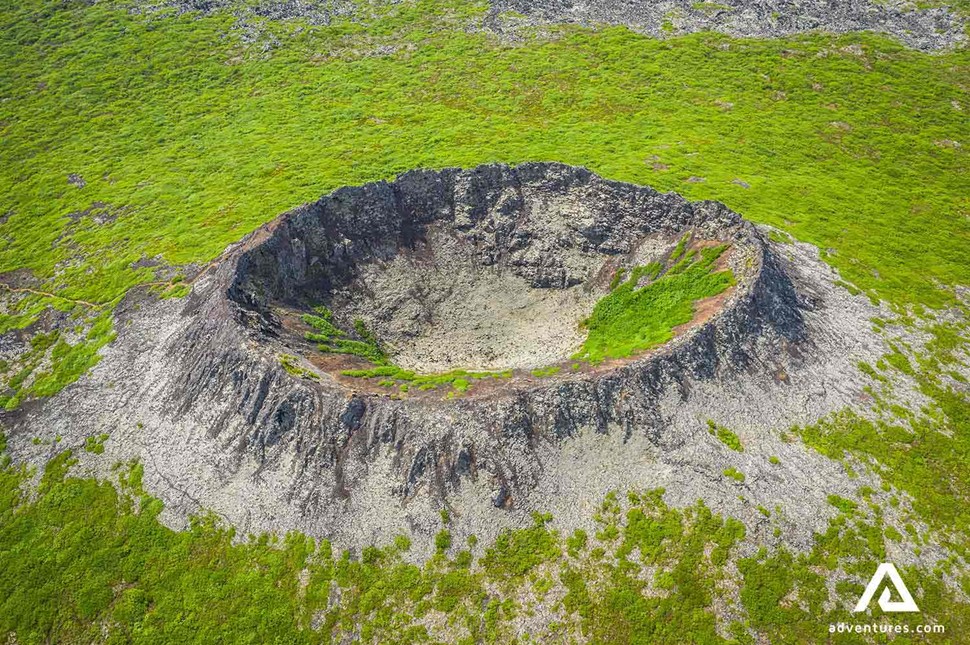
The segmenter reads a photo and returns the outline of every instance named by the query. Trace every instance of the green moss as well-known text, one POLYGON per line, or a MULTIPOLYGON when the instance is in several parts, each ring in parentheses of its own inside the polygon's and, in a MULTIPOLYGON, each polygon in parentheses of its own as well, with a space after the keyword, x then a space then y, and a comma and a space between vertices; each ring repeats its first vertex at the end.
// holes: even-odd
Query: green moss
MULTIPOLYGON (((552 40, 527 40, 512 49, 467 25, 480 20, 484 5, 442 0, 418 2, 305 29, 293 23, 261 22, 280 41, 273 51, 256 56, 240 38, 231 11, 189 16, 137 15, 122 3, 68 4, 29 0, 0 15, 0 47, 5 63, 0 79, 7 99, 0 108, 5 144, 0 152, 0 190, 10 214, 0 226, 0 272, 27 268, 54 297, 28 296, 0 318, 0 331, 26 327, 46 309, 113 303, 132 286, 160 280, 159 271, 137 261, 158 256, 169 265, 202 264, 279 212, 343 185, 381 179, 410 168, 549 159, 584 165, 608 177, 679 191, 692 199, 718 199, 755 221, 771 224, 834 253, 825 255, 858 288, 901 305, 938 306, 955 302, 947 286, 970 283, 962 187, 963 150, 939 145, 964 129, 964 115, 952 105, 962 100, 967 74, 960 50, 931 55, 908 50, 878 35, 815 35, 763 41, 702 34, 657 41, 620 29, 558 28, 552 40), (87 214, 95 203, 118 218, 102 223, 87 214), (738 176, 759 178, 750 190, 731 183, 738 176), (642 163, 650 155, 662 157, 665 173, 642 163), (84 176, 85 188, 66 183, 67 172, 84 176), (394 53, 382 57, 362 54, 382 45, 394 53), (851 222, 838 216, 848 203, 854 208, 851 222), (707 177, 703 184, 683 181, 691 175, 707 177), (735 104, 730 111, 718 106, 725 97, 735 104), (834 118, 852 129, 831 127, 834 118)), ((172 285, 169 295, 182 295, 185 286, 172 285)))
POLYGON ((714 435, 725 445, 732 450, 739 452, 744 452, 744 448, 739 438, 734 432, 723 426, 717 424, 711 420, 707 421, 709 432, 714 435))
POLYGON ((776 243, 785 244, 792 244, 794 240, 790 235, 776 229, 771 229, 768 234, 769 239, 776 243))
POLYGON ((591 642, 617 643, 640 642, 680 642, 687 633, 692 642, 711 643, 722 642, 716 631, 711 605, 718 593, 717 586, 721 571, 737 541, 745 535, 743 525, 735 520, 722 521, 701 503, 683 510, 670 509, 662 501, 663 490, 654 490, 631 498, 625 516, 620 507, 610 507, 619 513, 618 519, 604 517, 603 521, 618 522, 621 538, 615 552, 615 564, 595 557, 598 546, 578 569, 572 565, 563 569, 560 578, 567 592, 562 604, 581 618, 583 633, 591 642), (650 566, 654 573, 651 580, 644 577, 642 566, 650 566))
MULTIPOLYGON (((772 552, 763 547, 754 557, 740 559, 738 568, 742 575, 741 599, 752 627, 767 641, 788 643, 819 642, 829 640, 828 625, 840 622, 859 622, 861 616, 850 613, 877 566, 887 558, 882 534, 901 540, 901 535, 890 527, 884 526, 878 508, 867 518, 858 510, 835 517, 823 534, 817 534, 811 552, 795 554, 783 548, 772 552), (849 577, 835 584, 834 598, 828 590, 825 573, 838 570, 849 577)), ((894 623, 906 624, 912 634, 916 624, 952 621, 966 625, 966 610, 944 586, 938 574, 909 567, 900 567, 900 572, 909 589, 916 595, 921 614, 915 617, 894 614, 894 623)), ((878 609, 870 616, 863 616, 862 622, 880 618, 878 609)))
POLYGON ((588 542, 588 535, 583 529, 577 529, 566 541, 566 546, 568 554, 572 557, 578 557, 579 553, 586 549, 588 542))
POLYGON ((177 298, 182 298, 187 296, 191 293, 192 289, 191 285, 183 283, 168 285, 160 294, 160 297, 164 299, 177 298))
POLYGON ((884 533, 886 538, 895 542, 902 542, 903 538, 902 534, 898 530, 891 526, 886 526, 884 533))
MULTIPOLYGON (((914 429, 887 423, 877 423, 848 412, 840 413, 814 426, 802 429, 800 433, 807 443, 832 458, 843 459, 849 454, 873 461, 880 476, 897 488, 905 491, 913 497, 914 506, 924 520, 933 526, 960 527, 970 526, 970 517, 964 500, 970 500, 970 480, 965 465, 970 457, 970 417, 965 399, 954 395, 951 412, 942 426, 936 422, 924 419, 916 421, 914 429)), ((938 393, 949 398, 948 390, 938 393)))
POLYGON ((535 514, 532 528, 519 531, 503 531, 492 546, 487 549, 481 563, 484 571, 489 578, 507 583, 516 582, 541 564, 561 556, 561 550, 557 533, 547 527, 552 517, 535 514))
POLYGON ((723 471, 723 475, 732 479, 740 483, 744 482, 746 478, 744 474, 732 466, 723 471))
POLYGON ((609 286, 609 290, 613 291, 623 280, 626 270, 624 267, 619 267, 614 273, 609 286))
POLYGON ((561 370, 561 366, 548 366, 550 367, 539 368, 531 370, 531 374, 536 377, 541 378, 549 377, 558 374, 561 370))
POLYGON ((319 375, 298 365, 299 358, 295 356, 282 353, 279 357, 280 364, 287 373, 293 376, 315 381, 319 380, 319 375))
POLYGON ((28 398, 52 396, 68 385, 74 382, 91 367, 100 361, 99 350, 115 338, 111 313, 106 312, 89 320, 89 329, 84 337, 72 345, 62 339, 56 330, 47 334, 36 334, 31 339, 29 352, 19 358, 27 364, 9 379, 6 384, 10 391, 5 404, 6 409, 12 409, 28 398), (49 359, 49 370, 39 373, 34 370, 46 355, 49 359))
POLYGON ((843 513, 850 514, 858 508, 858 504, 853 501, 831 493, 827 498, 828 503, 838 509, 843 513))
POLYGON ((473 381, 490 378, 495 379, 510 378, 511 370, 496 372, 475 372, 463 370, 453 370, 448 372, 433 374, 421 374, 392 365, 385 365, 367 369, 351 370, 346 370, 341 373, 347 376, 366 379, 381 378, 388 388, 399 384, 408 386, 408 390, 415 388, 419 390, 434 390, 440 387, 450 387, 454 392, 461 393, 467 391, 471 386, 473 381))
POLYGON ((452 542, 452 537, 450 531, 443 529, 435 535, 435 549, 440 553, 450 549, 452 542))
POLYGON ((365 323, 359 319, 354 321, 354 329, 357 339, 348 338, 348 332, 337 327, 332 321, 332 313, 324 307, 319 306, 314 309, 320 315, 304 314, 301 318, 303 322, 313 328, 314 332, 307 332, 305 336, 307 340, 317 343, 317 348, 320 352, 353 355, 379 366, 389 365, 388 360, 376 337, 367 329, 365 323))
POLYGON ((592 313, 583 325, 588 333, 587 339, 574 357, 596 363, 608 358, 623 358, 667 341, 672 337, 674 327, 689 322, 694 316, 694 301, 718 294, 733 283, 731 271, 713 271, 713 264, 728 247, 720 246, 705 248, 685 256, 665 272, 661 266, 656 264, 634 268, 629 278, 619 284, 596 304, 592 313), (652 281, 639 287, 642 277, 652 281))
POLYGON ((103 454, 104 450, 104 443, 109 437, 108 433, 103 433, 97 436, 90 436, 85 439, 84 450, 87 452, 95 454, 103 454))

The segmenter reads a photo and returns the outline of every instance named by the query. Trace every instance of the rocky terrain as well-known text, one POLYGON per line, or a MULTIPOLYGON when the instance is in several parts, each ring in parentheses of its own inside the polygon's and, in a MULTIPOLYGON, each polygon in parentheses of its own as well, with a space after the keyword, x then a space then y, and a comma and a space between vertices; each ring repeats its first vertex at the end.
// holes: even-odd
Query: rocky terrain
POLYGON ((429 538, 414 551, 427 554, 441 508, 450 510, 455 535, 493 537, 502 527, 527 525, 532 511, 552 512, 557 526, 569 529, 591 523, 592 510, 608 491, 665 486, 667 503, 684 506, 699 499, 746 522, 757 539, 761 521, 750 508, 786 503, 786 525, 780 539, 804 550, 832 513, 827 494, 850 494, 866 477, 850 479, 840 464, 785 439, 778 429, 814 420, 866 398, 859 360, 875 361, 886 349, 868 321, 880 311, 863 296, 850 296, 812 246, 768 240, 765 233, 714 201, 691 203, 673 194, 602 179, 584 169, 554 163, 407 172, 395 181, 342 189, 282 216, 244 239, 194 278, 190 297, 162 301, 142 290, 131 291, 116 313, 117 336, 94 369, 52 399, 29 402, 5 416, 13 458, 42 463, 52 450, 81 445, 87 436, 108 433, 104 454, 80 454, 82 470, 106 476, 116 461, 137 458, 145 464, 145 488, 165 501, 167 520, 176 526, 206 508, 245 531, 298 529, 352 547, 385 542, 402 531, 429 538), (636 264, 673 246, 686 230, 701 239, 730 242, 737 285, 666 345, 636 357, 535 379, 526 368, 562 358, 574 342, 575 328, 561 324, 542 332, 552 308, 542 302, 577 301, 574 315, 607 289, 612 267, 636 264), (359 315, 422 369, 450 367, 485 347, 494 350, 488 367, 512 369, 511 378, 452 397, 439 390, 401 396, 344 377, 284 325, 288 311, 322 303, 331 306, 336 323, 359 315), (522 334, 537 341, 494 345, 494 328, 456 325, 456 294, 485 321, 510 316, 513 309, 485 305, 507 293, 539 308, 534 337, 525 318, 522 334), (731 428, 744 441, 745 452, 736 454, 708 432, 711 422, 731 428), (435 345, 447 354, 455 333, 462 341, 446 364, 427 363, 435 345), (721 474, 734 465, 747 476, 741 482, 721 474), (279 357, 294 354, 300 367, 285 369, 279 357))
POLYGON ((715 31, 739 37, 775 37, 814 31, 841 33, 857 31, 874 31, 889 34, 915 49, 928 50, 950 47, 965 40, 963 21, 946 8, 918 8, 915 3, 898 1, 876 2, 869 0, 853 0, 842 2, 822 0, 728 0, 713 2, 630 0, 623 2, 609 2, 600 0, 493 0, 495 12, 511 11, 525 16, 533 24, 564 22, 587 24, 627 25, 634 30, 657 37, 680 33, 715 31))
MULTIPOLYGON (((714 31, 737 37, 773 38, 811 32, 845 33, 863 31, 874 31, 890 35, 911 47, 926 51, 948 48, 966 42, 965 20, 946 7, 928 7, 905 0, 852 0, 841 2, 826 0, 733 0, 696 2, 691 0, 627 0, 623 2, 600 0, 490 0, 490 10, 484 26, 501 34, 507 34, 524 25, 571 23, 587 25, 625 25, 636 31, 658 37, 705 31, 714 31)), ((248 40, 267 42, 256 22, 261 19, 280 20, 301 19, 312 25, 327 25, 338 19, 364 20, 374 8, 368 4, 349 1, 293 0, 240 3, 235 0, 162 0, 153 2, 138 1, 134 6, 136 11, 146 13, 171 12, 175 13, 231 11, 237 15, 248 40)))

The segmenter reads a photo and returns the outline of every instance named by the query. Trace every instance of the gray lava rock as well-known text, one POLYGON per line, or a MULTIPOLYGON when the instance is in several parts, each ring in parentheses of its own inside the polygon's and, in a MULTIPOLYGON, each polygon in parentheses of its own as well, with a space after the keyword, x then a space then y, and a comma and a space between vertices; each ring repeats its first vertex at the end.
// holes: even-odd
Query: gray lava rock
POLYGON ((922 50, 948 48, 966 42, 965 21, 947 8, 917 8, 913 3, 902 1, 883 2, 871 0, 720 0, 716 2, 697 2, 693 0, 626 0, 622 2, 607 0, 491 0, 493 29, 503 30, 500 13, 510 11, 524 15, 531 24, 562 23, 625 25, 636 31, 662 38, 673 33, 716 31, 739 37, 781 37, 811 31, 839 33, 874 31, 891 35, 910 47, 922 50))

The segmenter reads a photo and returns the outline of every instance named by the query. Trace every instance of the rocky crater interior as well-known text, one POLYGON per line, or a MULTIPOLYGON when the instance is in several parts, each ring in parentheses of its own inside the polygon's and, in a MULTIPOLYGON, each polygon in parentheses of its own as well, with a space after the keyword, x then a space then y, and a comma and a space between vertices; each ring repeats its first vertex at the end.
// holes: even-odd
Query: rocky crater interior
POLYGON ((286 215, 251 240, 240 259, 230 295, 255 322, 265 343, 280 343, 290 371, 315 380, 361 383, 362 377, 405 392, 409 381, 424 377, 422 390, 450 384, 463 391, 470 380, 562 377, 630 360, 709 321, 756 272, 758 248, 738 217, 717 204, 690 204, 678 196, 601 180, 585 170, 556 164, 527 164, 519 167, 483 166, 472 170, 414 171, 392 182, 344 189, 286 215), (626 349, 591 352, 595 325, 604 339, 617 334, 630 336, 626 349), (721 285, 694 293, 687 271, 701 264, 697 280, 716 273, 721 285), (606 303, 608 296, 626 291, 625 302, 606 303))

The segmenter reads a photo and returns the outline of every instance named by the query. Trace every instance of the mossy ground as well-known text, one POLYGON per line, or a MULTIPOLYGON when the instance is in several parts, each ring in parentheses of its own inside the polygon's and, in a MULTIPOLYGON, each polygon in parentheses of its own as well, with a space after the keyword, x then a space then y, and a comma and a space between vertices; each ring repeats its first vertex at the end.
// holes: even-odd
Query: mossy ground
MULTIPOLYGON (((970 62, 967 49, 926 56, 875 35, 809 35, 771 41, 736 40, 709 33, 657 41, 620 29, 552 28, 553 36, 512 44, 464 26, 484 5, 435 0, 402 3, 359 24, 339 19, 326 28, 266 22, 282 44, 267 53, 233 35, 231 14, 149 17, 130 14, 124 4, 30 0, 0 9, 0 272, 28 269, 39 282, 36 292, 2 292, 10 308, 0 318, 0 331, 30 328, 48 307, 71 312, 85 329, 72 344, 39 329, 25 354, 1 365, 4 405, 55 392, 97 360, 97 349, 110 339, 110 306, 128 289, 169 275, 139 260, 158 257, 168 266, 204 262, 276 214, 342 185, 381 179, 412 168, 550 159, 586 166, 604 176, 677 191, 691 199, 718 199, 753 221, 768 223, 821 248, 848 284, 914 313, 954 303, 952 286, 970 284, 970 232, 966 187, 970 62)), ((779 643, 824 642, 828 622, 845 618, 874 564, 884 558, 886 541, 941 542, 956 555, 937 571, 903 568, 926 622, 945 622, 955 642, 970 632, 967 610, 940 581, 945 571, 957 576, 967 594, 970 407, 953 367, 967 341, 965 327, 941 325, 924 356, 902 346, 870 369, 875 376, 913 378, 932 403, 928 411, 903 410, 883 393, 881 422, 844 414, 794 433, 825 454, 878 473, 898 505, 912 501, 913 522, 902 530, 885 525, 876 502, 832 500, 837 517, 808 554, 770 547, 749 557, 737 556, 738 527, 700 507, 668 509, 651 494, 605 503, 597 535, 558 536, 542 517, 526 532, 511 532, 479 558, 442 538, 442 554, 423 568, 402 561, 407 540, 351 558, 299 535, 233 543, 231 534, 206 518, 180 534, 158 524, 159 503, 139 492, 138 467, 120 469, 121 486, 65 477, 66 455, 51 463, 35 498, 22 493, 28 474, 4 457, 0 480, 0 633, 16 632, 18 642, 135 641, 327 642, 349 633, 386 642, 434 640, 418 617, 440 612, 475 640, 510 642, 510 617, 529 609, 491 585, 529 585, 544 597, 551 585, 564 588, 562 632, 610 640, 662 642, 690 632, 696 642, 751 642, 754 635, 779 643), (712 609, 730 578, 739 585, 738 623, 718 626, 712 609), (823 583, 838 571, 847 576, 833 591, 823 583), (648 562, 661 565, 652 578, 638 574, 648 562)), ((86 446, 97 455, 102 438, 86 446)))
MULTIPOLYGON (((78 321, 79 328, 82 332, 77 340, 70 342, 62 338, 59 330, 55 329, 47 333, 38 333, 31 338, 28 351, 19 356, 19 368, 0 383, 0 408, 14 409, 27 397, 50 396, 77 379, 99 360, 98 350, 115 338, 110 311, 86 320, 90 326, 86 328, 78 321)), ((10 366, 5 366, 0 372, 7 372, 10 366)))
POLYGON ((317 315, 307 314, 302 315, 302 321, 315 331, 305 333, 305 339, 317 343, 317 349, 321 352, 354 355, 376 365, 388 365, 388 358, 379 343, 377 338, 368 330, 364 322, 359 319, 354 321, 354 333, 357 338, 350 338, 348 332, 340 328, 333 323, 331 311, 324 307, 319 306, 314 309, 317 315))
POLYGON ((134 260, 160 255, 171 265, 210 260, 245 233, 284 210, 341 185, 380 179, 411 168, 553 158, 586 165, 608 177, 675 189, 691 198, 718 198, 753 220, 772 223, 826 249, 850 282, 900 302, 941 303, 948 299, 934 284, 970 283, 964 256, 967 229, 960 168, 965 165, 967 124, 962 105, 968 75, 965 50, 933 56, 912 52, 875 35, 809 36, 773 41, 735 41, 709 33, 659 42, 618 28, 595 31, 564 27, 556 39, 509 47, 486 34, 441 27, 442 15, 475 14, 482 6, 441 0, 406 3, 362 24, 337 21, 327 28, 267 22, 266 29, 282 31, 282 46, 263 56, 226 32, 233 18, 226 14, 145 19, 107 4, 59 3, 31 0, 4 11, 1 28, 4 139, 2 174, 6 244, 0 252, 0 271, 27 267, 67 297, 108 303, 131 285, 153 278, 152 267, 132 268, 134 260), (396 47, 397 53, 369 57, 352 53, 367 41, 396 47), (85 213, 96 202, 118 210, 117 218, 100 224, 85 213), (82 189, 67 182, 73 172, 86 180, 82 189), (741 177, 751 188, 731 183, 741 177))
MULTIPOLYGON (((885 541, 904 537, 885 523, 879 505, 836 501, 839 511, 809 553, 797 554, 783 548, 767 548, 743 557, 737 547, 746 534, 742 522, 713 514, 702 502, 677 510, 664 504, 661 490, 608 495, 596 515, 598 530, 563 536, 553 528, 553 517, 536 514, 532 527, 507 531, 477 553, 453 541, 444 512, 435 555, 420 566, 406 561, 411 539, 401 535, 385 548, 370 547, 355 555, 335 552, 330 543, 295 534, 238 538, 210 516, 195 518, 189 531, 172 531, 158 522, 161 503, 142 492, 140 464, 117 464, 117 483, 72 478, 67 472, 74 460, 68 450, 49 463, 35 496, 26 496, 21 488, 29 474, 0 456, 0 630, 22 643, 87 641, 162 643, 192 641, 317 643, 340 642, 352 634, 367 642, 440 642, 442 625, 461 642, 515 643, 514 618, 547 608, 560 617, 533 638, 611 643, 668 643, 689 641, 700 643, 753 643, 758 636, 779 643, 819 642, 828 638, 829 623, 858 621, 849 611, 876 565, 885 559, 885 541), (825 585, 828 575, 842 580, 832 591, 825 585)), ((941 622, 954 634, 970 626, 970 613, 942 583, 938 572, 905 567, 901 570, 922 611, 919 617, 893 615, 891 623, 941 622)), ((878 612, 865 620, 884 621, 878 612)), ((838 642, 865 642, 850 636, 838 642)), ((765 515, 777 519, 783 509, 765 515)), ((863 501, 875 493, 862 490, 863 501)))

